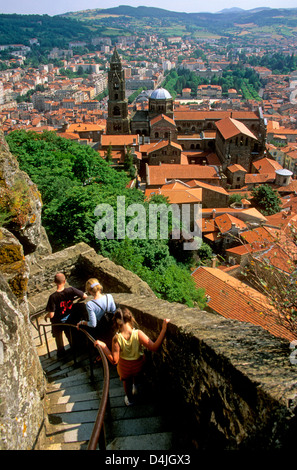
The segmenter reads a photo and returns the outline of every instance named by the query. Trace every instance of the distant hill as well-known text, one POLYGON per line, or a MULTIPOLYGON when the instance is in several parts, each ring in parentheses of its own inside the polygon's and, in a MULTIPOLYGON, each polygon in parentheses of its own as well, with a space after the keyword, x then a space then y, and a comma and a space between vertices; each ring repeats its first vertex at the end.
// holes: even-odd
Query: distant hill
POLYGON ((216 13, 201 12, 193 13, 176 12, 154 7, 138 6, 140 7, 133 7, 125 5, 105 9, 97 9, 66 13, 58 16, 74 17, 83 20, 88 20, 91 16, 92 20, 102 18, 108 16, 133 18, 138 19, 153 18, 157 20, 168 19, 174 19, 178 21, 185 21, 188 23, 195 23, 205 27, 207 26, 212 27, 210 21, 223 26, 227 25, 231 26, 235 20, 234 15, 236 16, 236 23, 244 23, 247 21, 262 25, 275 23, 286 22, 294 18, 297 11, 297 8, 287 9, 274 9, 267 7, 261 7, 249 10, 245 10, 237 7, 224 9, 216 13))
POLYGON ((141 6, 135 7, 121 5, 117 7, 104 9, 90 9, 67 13, 51 17, 47 15, 34 15, 0 14, 0 44, 11 44, 15 43, 28 45, 31 38, 37 38, 40 45, 40 51, 54 47, 67 48, 70 41, 84 41, 88 44, 93 37, 104 36, 114 38, 121 35, 143 35, 144 31, 150 34, 156 34, 166 37, 174 36, 207 38, 234 37, 254 38, 261 34, 275 34, 275 37, 291 38, 296 41, 297 8, 291 9, 258 8, 249 10, 245 10, 236 7, 222 10, 216 13, 203 12, 191 13, 169 11, 161 8, 141 6))
POLYGON ((245 11, 246 10, 236 7, 232 7, 234 8, 227 8, 222 10, 216 13, 240 13, 245 11))
MULTIPOLYGON (((217 36, 231 36, 241 33, 242 25, 253 25, 253 28, 247 26, 245 33, 252 35, 257 34, 256 28, 270 27, 272 34, 274 29, 278 28, 278 33, 283 34, 279 29, 281 26, 292 29, 292 35, 296 37, 297 9, 277 9, 262 7, 249 10, 245 10, 236 7, 222 10, 216 13, 201 12, 193 13, 176 12, 154 7, 138 6, 140 7, 133 7, 125 5, 121 5, 113 8, 88 10, 70 13, 62 16, 71 17, 87 23, 92 20, 92 24, 104 26, 109 29, 109 33, 112 33, 111 29, 121 29, 125 21, 126 35, 129 28, 133 28, 134 34, 143 33, 143 28, 146 27, 148 32, 166 35, 192 35, 199 31, 205 31, 217 36)), ((284 31, 284 36, 289 32, 284 31)))

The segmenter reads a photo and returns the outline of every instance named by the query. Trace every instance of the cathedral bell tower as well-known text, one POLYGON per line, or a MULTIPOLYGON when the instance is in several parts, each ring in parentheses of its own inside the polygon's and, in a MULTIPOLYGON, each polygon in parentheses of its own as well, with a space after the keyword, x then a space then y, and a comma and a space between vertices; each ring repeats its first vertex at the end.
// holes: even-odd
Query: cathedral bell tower
POLYGON ((128 114, 128 101, 125 96, 125 77, 120 58, 116 48, 115 47, 110 64, 110 69, 108 73, 108 88, 109 92, 108 111, 106 134, 130 134, 130 124, 128 114))

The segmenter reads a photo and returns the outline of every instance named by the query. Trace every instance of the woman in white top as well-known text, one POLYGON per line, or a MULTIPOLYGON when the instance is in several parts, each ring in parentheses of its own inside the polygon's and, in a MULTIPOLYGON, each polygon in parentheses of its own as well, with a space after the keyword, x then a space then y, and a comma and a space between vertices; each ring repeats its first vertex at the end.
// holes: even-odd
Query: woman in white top
POLYGON ((107 340, 111 345, 112 332, 110 326, 107 331, 103 316, 106 311, 112 312, 114 314, 116 310, 116 306, 112 294, 103 294, 103 288, 97 278, 92 278, 87 281, 85 288, 87 293, 93 296, 93 300, 91 300, 86 303, 86 307, 88 315, 88 321, 84 320, 80 321, 77 325, 78 329, 80 325, 88 327, 90 334, 95 336, 96 340, 98 338, 102 339, 106 342, 107 340))

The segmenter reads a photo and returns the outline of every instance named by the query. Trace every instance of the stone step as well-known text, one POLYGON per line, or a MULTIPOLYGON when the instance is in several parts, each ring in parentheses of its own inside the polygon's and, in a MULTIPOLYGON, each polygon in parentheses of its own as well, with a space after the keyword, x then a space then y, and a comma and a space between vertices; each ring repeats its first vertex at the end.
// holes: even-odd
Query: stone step
MULTIPOLYGON (((58 405, 69 403, 73 403, 72 404, 80 402, 92 401, 97 399, 98 402, 99 400, 99 395, 97 390, 89 391, 83 393, 69 394, 68 391, 62 390, 63 391, 56 392, 52 394, 47 395, 48 406, 49 408, 53 406, 58 405)), ((48 412, 50 411, 49 409, 48 412)))
POLYGON ((109 443, 106 449, 109 450, 121 450, 140 451, 145 450, 164 451, 172 449, 172 443, 173 437, 172 433, 168 432, 162 433, 146 434, 135 436, 119 437, 114 439, 113 441, 109 443))
POLYGON ((60 378, 57 380, 49 382, 47 389, 48 393, 53 393, 53 392, 68 388, 84 386, 94 387, 94 385, 98 385, 103 384, 103 380, 98 379, 97 377, 94 381, 90 379, 90 374, 83 370, 76 370, 74 375, 69 375, 66 377, 60 378))
MULTIPOLYGON (((100 405, 100 399, 104 381, 102 363, 95 364, 90 362, 90 358, 88 352, 74 360, 69 347, 66 345, 67 355, 62 359, 57 360, 55 346, 48 338, 51 345, 51 357, 45 352, 44 347, 39 347, 39 355, 47 380, 46 406, 47 410, 46 428, 46 439, 43 446, 44 450, 86 450, 88 445, 100 405)), ((152 401, 152 397, 144 390, 135 397, 135 405, 128 407, 124 404, 124 391, 115 366, 109 365, 110 380, 109 385, 109 402, 105 418, 105 430, 107 449, 112 450, 167 450, 172 448, 172 436, 167 421, 162 415, 162 411, 158 405, 152 401)), ((95 359, 96 352, 91 350, 95 359)))
POLYGON ((91 398, 91 394, 89 394, 87 399, 88 400, 63 403, 51 404, 50 410, 52 415, 53 414, 68 413, 81 411, 92 410, 98 410, 99 405, 99 401, 98 398, 93 399, 91 398))
POLYGON ((107 439, 110 439, 111 437, 138 436, 144 434, 152 434, 160 432, 169 431, 166 428, 166 420, 161 416, 147 416, 149 417, 144 417, 128 419, 124 419, 113 421, 108 425, 106 427, 106 431, 107 439))
POLYGON ((93 423, 95 422, 98 410, 98 405, 96 409, 86 409, 79 411, 61 412, 50 413, 48 416, 49 425, 48 430, 49 433, 53 433, 54 431, 58 432, 65 427, 67 427, 69 424, 74 425, 85 423, 93 423))
POLYGON ((62 425, 57 425, 54 429, 50 428, 47 432, 47 440, 50 444, 65 443, 69 443, 88 442, 92 433, 94 425, 94 420, 93 422, 81 423, 66 424, 62 425))

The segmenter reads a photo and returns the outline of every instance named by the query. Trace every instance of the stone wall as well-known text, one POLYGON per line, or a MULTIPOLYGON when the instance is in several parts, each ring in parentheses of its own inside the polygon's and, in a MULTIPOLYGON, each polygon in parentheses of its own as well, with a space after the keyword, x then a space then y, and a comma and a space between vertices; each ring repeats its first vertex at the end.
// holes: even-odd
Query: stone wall
POLYGON ((77 281, 76 286, 83 285, 88 277, 95 276, 102 280, 105 292, 112 292, 116 301, 122 306, 127 306, 133 313, 139 325, 152 339, 156 339, 164 317, 171 319, 165 341, 158 353, 148 353, 146 375, 156 393, 171 409, 171 413, 176 421, 172 421, 181 431, 184 449, 190 444, 199 449, 262 449, 291 448, 296 430, 296 416, 297 394, 296 365, 291 364, 289 359, 290 351, 288 342, 274 337, 259 327, 246 323, 226 319, 218 315, 158 299, 146 284, 133 274, 124 270, 96 253, 85 244, 80 244, 44 259, 28 284, 34 288, 35 295, 28 300, 36 303, 33 308, 44 305, 47 299, 46 282, 52 279, 52 275, 70 260, 68 267, 71 281, 77 281), (38 295, 36 288, 38 284, 43 286, 38 295))
POLYGON ((296 418, 297 392, 296 365, 292 365, 289 360, 290 350, 287 342, 274 337, 259 327, 246 323, 226 319, 218 315, 155 299, 148 300, 139 296, 115 294, 116 301, 131 310, 140 326, 152 339, 156 338, 161 327, 163 317, 171 319, 163 346, 157 353, 149 354, 147 375, 151 378, 157 393, 169 407, 177 420, 176 424, 184 441, 184 450, 191 443, 196 448, 202 450, 224 449, 255 450, 271 450, 280 448, 293 449, 297 423, 296 418))
MULTIPOLYGON (((103 286, 104 291, 135 293, 148 296, 154 296, 154 294, 148 285, 136 275, 115 264, 107 258, 97 254, 90 246, 82 242, 66 249, 47 256, 39 260, 38 263, 31 265, 30 276, 28 283, 28 298, 30 303, 33 297, 45 292, 48 297, 48 290, 54 288, 54 277, 57 272, 62 271, 66 276, 69 283, 83 290, 85 289, 85 283, 88 278, 94 277, 98 278, 103 286)), ((36 308, 42 307, 37 303, 36 308)))
POLYGON ((45 391, 45 384, 42 368, 34 344, 29 316, 29 309, 27 299, 27 291, 31 262, 36 262, 39 256, 49 251, 44 232, 41 226, 41 199, 37 188, 28 175, 20 170, 17 160, 10 152, 2 132, 0 130, 0 200, 1 224, 3 213, 8 215, 6 228, 0 227, 0 418, 0 450, 25 450, 33 448, 44 419, 44 411, 43 402, 45 391))
POLYGON ((25 302, 19 303, 2 274, 0 272, 0 415, 1 419, 0 428, 0 450, 31 450, 42 426, 44 417, 43 401, 45 390, 43 373, 33 341, 27 306, 25 302))

